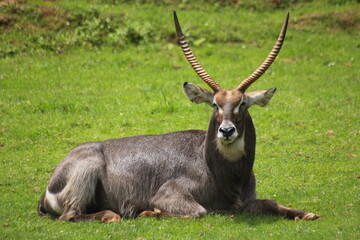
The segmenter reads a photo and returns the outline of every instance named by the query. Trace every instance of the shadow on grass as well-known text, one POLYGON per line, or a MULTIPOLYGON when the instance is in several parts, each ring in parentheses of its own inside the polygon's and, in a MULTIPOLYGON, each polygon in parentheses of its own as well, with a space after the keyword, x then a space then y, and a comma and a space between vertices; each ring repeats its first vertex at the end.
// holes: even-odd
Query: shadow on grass
POLYGON ((283 218, 278 216, 260 215, 241 214, 234 217, 234 222, 237 223, 246 223, 249 225, 253 226, 267 224, 272 224, 276 222, 284 220, 283 218))
MULTIPOLYGON (((227 216, 231 216, 234 222, 234 223, 243 224, 247 224, 250 226, 254 226, 266 224, 272 224, 279 221, 284 220, 283 218, 279 216, 265 215, 256 214, 244 213, 237 213, 239 214, 229 215, 227 216)), ((224 214, 225 217, 228 214, 224 214)))
MULTIPOLYGON (((201 218, 189 218, 194 220, 196 219, 204 221, 206 218, 211 216, 217 218, 215 217, 226 218, 230 218, 232 219, 234 223, 241 224, 246 224, 250 226, 254 226, 266 224, 272 224, 278 221, 284 220, 283 218, 278 216, 264 215, 257 214, 241 213, 234 214, 226 213, 209 213, 209 214, 201 218)), ((181 218, 171 217, 170 218, 164 217, 158 217, 160 218, 153 217, 149 217, 147 218, 124 218, 125 221, 133 220, 148 219, 160 220, 171 219, 179 219, 181 218)), ((49 219, 53 221, 58 221, 60 222, 57 217, 47 214, 46 216, 42 216, 39 218, 49 219)), ((187 219, 182 219, 185 220, 187 219)), ((98 221, 93 221, 96 222, 98 221)))

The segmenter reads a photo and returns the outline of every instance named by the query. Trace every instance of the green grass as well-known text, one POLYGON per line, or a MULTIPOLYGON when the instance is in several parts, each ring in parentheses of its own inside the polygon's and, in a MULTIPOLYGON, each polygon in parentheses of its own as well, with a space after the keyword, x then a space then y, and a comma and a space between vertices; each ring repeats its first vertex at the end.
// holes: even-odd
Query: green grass
MULTIPOLYGON (((273 199, 287 206, 317 213, 323 218, 316 222, 288 221, 277 217, 242 214, 228 215, 211 214, 201 219, 128 219, 115 224, 59 222, 49 217, 41 218, 36 215, 37 200, 45 189, 52 170, 69 151, 80 143, 141 134, 155 134, 188 129, 206 129, 211 112, 208 106, 191 104, 182 93, 182 82, 189 81, 204 86, 184 58, 180 49, 171 39, 172 23, 171 6, 139 5, 118 5, 112 9, 94 1, 92 6, 105 13, 127 11, 130 19, 154 21, 157 29, 164 29, 158 37, 135 44, 127 44, 119 48, 105 44, 97 48, 69 46, 62 55, 52 51, 42 50, 40 55, 25 51, 16 55, 0 59, 0 222, 0 239, 109 239, 161 239, 356 239, 360 237, 359 190, 359 119, 360 85, 359 32, 352 19, 358 19, 359 5, 350 1, 341 6, 324 1, 315 1, 296 5, 292 9, 288 35, 282 51, 270 70, 251 87, 249 91, 266 89, 276 86, 279 90, 266 108, 254 107, 250 109, 257 131, 257 154, 255 166, 258 197, 273 199), (168 40, 155 41, 162 36, 168 40), (342 15, 355 14, 348 18, 342 15)), ((209 74, 225 88, 233 88, 259 66, 273 45, 287 10, 252 11, 248 9, 206 6, 203 10, 195 6, 177 13, 193 46, 193 50, 209 74), (241 42, 223 38, 228 33, 241 37, 241 42), (201 37, 207 38, 200 45, 194 45, 201 37)), ((71 9, 70 3, 86 9, 85 2, 63 1, 57 7, 71 9)), ((1 39, 19 36, 9 30, 1 39)))

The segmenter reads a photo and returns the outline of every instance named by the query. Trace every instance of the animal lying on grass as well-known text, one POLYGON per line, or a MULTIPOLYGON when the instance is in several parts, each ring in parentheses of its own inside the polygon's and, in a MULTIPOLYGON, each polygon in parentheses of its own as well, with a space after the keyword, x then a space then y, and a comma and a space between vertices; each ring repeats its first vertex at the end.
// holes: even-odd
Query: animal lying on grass
POLYGON ((55 169, 45 192, 40 198, 38 206, 38 214, 42 216, 48 213, 54 216, 59 216, 59 220, 80 221, 99 220, 105 222, 121 221, 121 217, 156 216, 198 217, 214 211, 247 212, 257 214, 270 214, 282 216, 289 219, 318 220, 318 215, 300 210, 289 209, 272 200, 256 198, 254 173, 253 168, 255 152, 255 129, 248 108, 255 104, 263 107, 269 103, 277 88, 246 93, 247 88, 260 77, 273 62, 280 50, 285 37, 289 16, 287 16, 274 48, 260 67, 234 89, 224 89, 210 77, 197 61, 185 40, 175 12, 174 13, 175 24, 180 45, 188 61, 199 76, 214 92, 207 91, 191 83, 183 83, 184 91, 189 100, 196 103, 206 103, 212 107, 213 111, 207 131, 192 130, 156 135, 147 135, 85 143, 72 150, 59 164, 55 169))

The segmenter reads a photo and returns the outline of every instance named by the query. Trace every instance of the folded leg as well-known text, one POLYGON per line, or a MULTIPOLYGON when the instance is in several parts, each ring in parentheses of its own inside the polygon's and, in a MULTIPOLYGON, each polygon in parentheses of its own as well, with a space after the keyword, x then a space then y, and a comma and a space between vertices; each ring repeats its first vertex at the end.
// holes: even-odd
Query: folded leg
POLYGON ((166 182, 163 186, 162 185, 151 201, 151 206, 159 210, 171 215, 178 217, 181 215, 185 216, 198 217, 205 215, 207 213, 206 209, 199 204, 188 191, 185 190, 174 181, 166 182))
POLYGON ((103 211, 91 214, 84 214, 76 215, 67 220, 77 222, 82 221, 100 221, 106 223, 116 222, 120 222, 121 221, 121 217, 117 214, 109 210, 105 210, 103 211))

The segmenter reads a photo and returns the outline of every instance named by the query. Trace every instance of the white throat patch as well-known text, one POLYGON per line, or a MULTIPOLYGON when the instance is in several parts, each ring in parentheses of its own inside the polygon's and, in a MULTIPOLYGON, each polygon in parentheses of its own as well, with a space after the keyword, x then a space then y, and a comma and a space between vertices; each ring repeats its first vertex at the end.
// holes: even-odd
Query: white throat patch
POLYGON ((222 154, 225 159, 230 162, 234 162, 240 159, 241 159, 241 157, 245 155, 245 129, 240 139, 238 139, 232 143, 228 144, 226 144, 222 143, 220 139, 218 137, 216 141, 217 145, 217 147, 218 151, 222 154))

